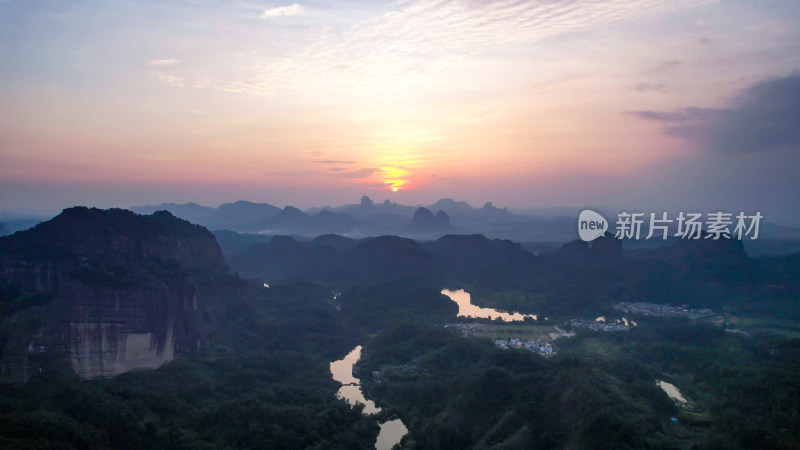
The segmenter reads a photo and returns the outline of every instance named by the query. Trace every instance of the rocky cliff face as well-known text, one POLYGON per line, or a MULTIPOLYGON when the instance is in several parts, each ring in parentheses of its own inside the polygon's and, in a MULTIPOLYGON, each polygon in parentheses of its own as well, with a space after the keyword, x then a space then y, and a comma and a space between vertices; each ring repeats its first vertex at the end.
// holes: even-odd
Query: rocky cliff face
POLYGON ((0 239, 0 300, 4 317, 0 334, 0 382, 23 383, 36 369, 37 355, 54 355, 68 360, 75 372, 84 378, 113 376, 130 370, 159 367, 178 355, 193 351, 203 344, 206 332, 203 306, 212 306, 220 300, 231 280, 219 247, 210 231, 163 212, 141 217, 129 211, 73 208, 33 229, 0 239))

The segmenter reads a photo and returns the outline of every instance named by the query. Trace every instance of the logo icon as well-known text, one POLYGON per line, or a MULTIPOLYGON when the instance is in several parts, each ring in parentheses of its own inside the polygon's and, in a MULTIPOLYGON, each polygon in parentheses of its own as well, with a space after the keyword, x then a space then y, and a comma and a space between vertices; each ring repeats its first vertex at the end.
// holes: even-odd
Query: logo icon
POLYGON ((604 235, 608 228, 608 223, 604 217, 598 213, 591 210, 584 210, 579 214, 578 227, 579 236, 582 240, 587 242, 592 241, 598 237, 604 235))

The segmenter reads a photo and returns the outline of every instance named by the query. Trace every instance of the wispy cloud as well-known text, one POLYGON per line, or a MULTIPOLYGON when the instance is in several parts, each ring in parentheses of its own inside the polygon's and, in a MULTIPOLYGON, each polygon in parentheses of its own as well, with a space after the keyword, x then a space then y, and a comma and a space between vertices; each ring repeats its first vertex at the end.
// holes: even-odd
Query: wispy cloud
POLYGON ((316 162, 322 164, 341 164, 346 165, 353 164, 357 161, 345 160, 318 160, 314 162, 316 162))
POLYGON ((260 17, 263 19, 271 19, 281 17, 285 17, 296 16, 305 14, 306 8, 299 4, 295 3, 287 6, 282 6, 266 10, 263 13, 260 17))
POLYGON ((359 179, 365 179, 376 173, 380 172, 380 169, 374 168, 363 168, 351 170, 348 170, 344 168, 331 168, 326 171, 321 172, 317 171, 296 171, 274 172, 264 172, 263 175, 276 176, 305 177, 329 177, 336 178, 359 179))
MULTIPOLYGON (((392 11, 358 23, 339 33, 329 28, 309 40, 309 44, 300 50, 281 58, 266 58, 259 60, 253 69, 245 70, 237 76, 210 80, 202 86, 224 91, 264 95, 281 89, 316 88, 323 80, 328 85, 384 88, 388 84, 414 85, 429 74, 438 73, 464 59, 499 48, 537 42, 560 35, 659 12, 667 12, 709 3, 715 0, 576 0, 568 2, 521 2, 514 0, 479 2, 468 0, 418 0, 398 3, 392 11)), ((271 18, 298 14, 305 10, 301 5, 295 4, 265 11, 262 18, 271 18)))
POLYGON ((146 62, 147 65, 152 66, 171 66, 176 65, 181 63, 178 59, 156 59, 154 60, 150 60, 146 62))
POLYGON ((184 87, 184 82, 183 78, 176 76, 167 74, 160 72, 153 72, 152 74, 160 80, 165 82, 173 86, 180 87, 184 87))
POLYGON ((716 109, 712 109, 691 107, 687 107, 673 112, 655 111, 628 111, 625 113, 633 115, 641 119, 649 121, 673 124, 678 124, 708 120, 719 111, 716 109))
POLYGON ((362 169, 342 171, 337 171, 329 173, 328 175, 336 177, 345 178, 350 178, 359 179, 366 178, 379 171, 379 169, 373 168, 362 168, 362 169))

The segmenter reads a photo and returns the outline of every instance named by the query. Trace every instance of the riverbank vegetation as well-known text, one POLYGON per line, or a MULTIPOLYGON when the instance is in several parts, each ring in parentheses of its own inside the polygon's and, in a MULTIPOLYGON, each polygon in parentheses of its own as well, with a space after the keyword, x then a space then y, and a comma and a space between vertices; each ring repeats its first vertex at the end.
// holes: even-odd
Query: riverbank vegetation
POLYGON ((41 363, 47 369, 36 375, 24 386, 3 386, 0 390, 0 446, 7 448, 152 448, 244 448, 279 449, 370 448, 374 443, 379 426, 334 396, 339 386, 330 377, 328 363, 356 344, 356 333, 341 325, 327 290, 313 284, 277 285, 269 289, 254 287, 245 301, 229 304, 215 313, 228 322, 211 337, 211 345, 199 354, 178 359, 157 370, 134 372, 107 379, 79 381, 63 358, 41 363))

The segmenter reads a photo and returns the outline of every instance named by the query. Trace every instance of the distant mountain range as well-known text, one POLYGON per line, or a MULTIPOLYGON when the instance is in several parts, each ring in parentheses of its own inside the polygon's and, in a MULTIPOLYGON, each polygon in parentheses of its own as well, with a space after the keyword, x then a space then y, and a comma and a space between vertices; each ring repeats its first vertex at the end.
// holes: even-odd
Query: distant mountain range
POLYGON ((15 232, 25 230, 31 228, 45 219, 14 219, 12 220, 5 220, 0 223, 0 236, 3 236, 11 234, 15 232))
MULTIPOLYGON (((214 230, 228 230, 240 233, 262 234, 267 236, 286 235, 307 239, 326 234, 337 234, 353 238, 387 235, 393 235, 422 240, 434 240, 447 234, 481 234, 491 238, 509 239, 521 243, 535 253, 551 251, 577 237, 576 222, 580 208, 542 208, 522 213, 494 206, 490 201, 478 209, 466 202, 447 198, 425 206, 402 205, 388 200, 378 203, 364 195, 358 203, 301 210, 292 206, 278 207, 268 203, 241 201, 223 204, 215 208, 194 203, 149 205, 129 208, 134 212, 145 215, 164 210, 178 217, 214 230)), ((773 223, 765 219, 761 225, 759 240, 744 240, 745 249, 751 257, 787 254, 800 250, 800 229, 773 223)), ((33 219, 27 216, 9 220, 0 219, 0 236, 27 229, 47 218, 33 219)), ((627 240, 624 245, 628 249, 649 249, 671 245, 675 238, 667 240, 653 239, 627 240)), ((615 216, 611 213, 600 210, 609 220, 615 216)), ((669 232, 675 234, 675 222, 669 232)))
POLYGON ((199 224, 211 229, 256 230, 261 222, 280 213, 282 209, 266 203, 256 203, 245 201, 222 204, 217 209, 193 203, 180 204, 170 203, 129 208, 135 212, 141 214, 151 214, 160 210, 166 210, 176 216, 194 223, 199 224))
POLYGON ((289 205, 282 209, 270 204, 241 201, 224 204, 217 208, 206 207, 195 203, 150 205, 130 208, 135 212, 148 215, 160 210, 166 210, 179 217, 215 230, 227 230, 275 235, 282 234, 306 237, 312 237, 324 234, 339 234, 357 238, 362 237, 390 234, 418 239, 435 239, 449 233, 481 233, 494 237, 511 238, 522 241, 546 241, 563 242, 575 238, 573 218, 567 217, 547 219, 512 214, 507 208, 497 208, 490 201, 479 208, 474 208, 466 202, 449 199, 442 199, 429 206, 409 206, 391 202, 376 203, 364 195, 358 204, 351 204, 335 207, 312 208, 304 211, 289 205))

